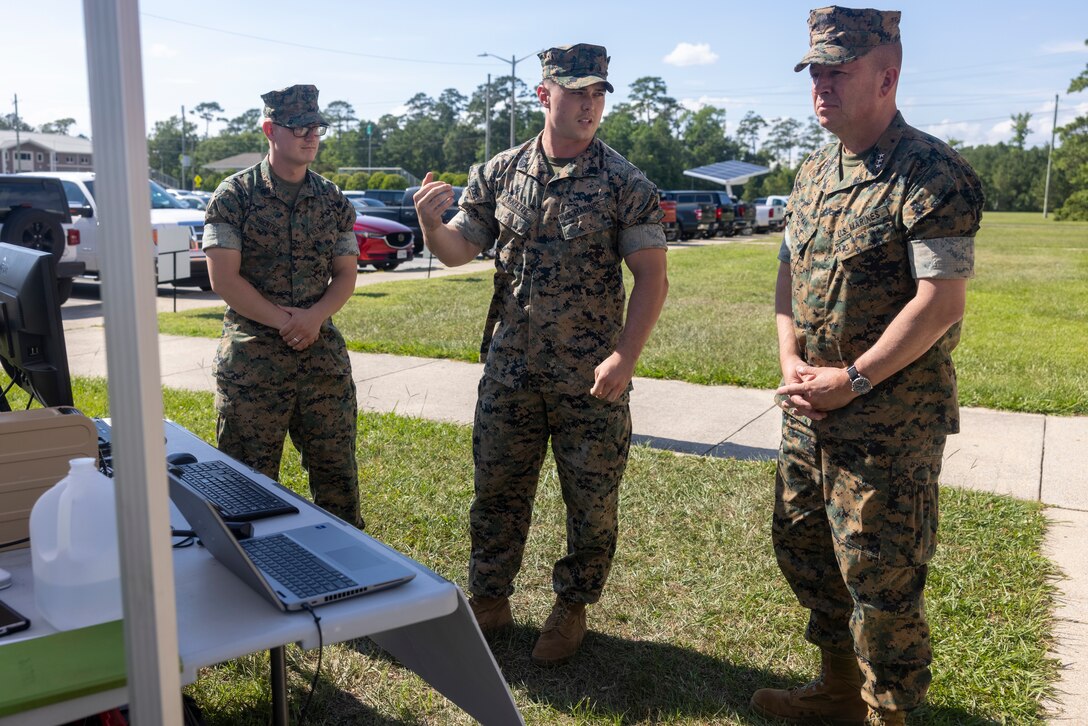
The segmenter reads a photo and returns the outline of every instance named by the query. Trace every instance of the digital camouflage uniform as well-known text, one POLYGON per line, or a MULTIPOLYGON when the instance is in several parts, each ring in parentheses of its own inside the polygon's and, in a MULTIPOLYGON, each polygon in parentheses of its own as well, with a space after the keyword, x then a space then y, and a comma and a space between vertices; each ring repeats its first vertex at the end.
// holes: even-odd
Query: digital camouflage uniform
MULTIPOLYGON (((218 449, 277 480, 284 438, 289 433, 308 473, 313 502, 353 525, 361 527, 356 454, 357 410, 356 391, 344 340, 330 319, 323 322, 318 339, 303 351, 292 350, 281 338, 277 329, 252 321, 228 307, 215 363, 218 449)), ((309 170, 293 203, 282 182, 273 175, 267 157, 261 163, 229 177, 219 185, 207 209, 203 247, 234 249, 241 251, 240 274, 268 300, 278 305, 306 308, 313 306, 327 292, 335 257, 359 254, 353 231, 356 212, 334 184, 309 170)), ((317 112, 317 90, 311 86, 298 86, 265 94, 265 115, 284 126, 322 124, 326 122, 317 112)))
POLYGON ((473 434, 476 495, 470 511, 471 541, 469 588, 477 596, 500 597, 512 594, 530 523, 533 499, 550 437, 567 511, 568 553, 553 566, 553 589, 568 601, 591 603, 598 601, 616 550, 618 494, 630 443, 629 390, 615 403, 591 397, 595 367, 614 352, 624 321, 623 258, 642 249, 666 247, 656 189, 639 170, 598 139, 572 161, 554 172, 545 157, 539 136, 472 169, 452 226, 471 242, 486 250, 497 240, 494 292, 481 351, 486 366, 481 380, 473 434))
MULTIPOLYGON (((960 338, 960 323, 956 323, 919 359, 820 421, 786 413, 777 472, 773 537, 778 563, 802 605, 811 610, 806 638, 827 651, 857 653, 864 678, 863 697, 874 708, 909 711, 922 701, 930 681, 931 648, 923 595, 928 563, 935 550, 938 518, 938 481, 946 435, 959 432, 956 378, 950 354, 960 338)), ((811 154, 800 169, 787 210, 787 230, 779 258, 790 265, 794 330, 802 359, 812 366, 847 367, 872 346, 915 293, 918 278, 968 278, 973 274, 973 238, 978 228, 983 200, 979 180, 966 162, 944 143, 911 127, 898 114, 874 146, 861 157, 844 156, 839 142, 811 154)))

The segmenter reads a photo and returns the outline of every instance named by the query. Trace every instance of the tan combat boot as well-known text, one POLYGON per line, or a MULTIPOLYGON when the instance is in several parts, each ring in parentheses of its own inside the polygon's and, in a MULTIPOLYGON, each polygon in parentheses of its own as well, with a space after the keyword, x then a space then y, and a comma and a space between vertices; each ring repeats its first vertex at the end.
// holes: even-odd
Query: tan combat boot
POLYGON ((585 603, 576 603, 557 598, 551 613, 542 628, 540 636, 531 654, 532 662, 542 666, 554 666, 563 664, 570 660, 579 648, 587 631, 585 603))
POLYGON ((815 680, 801 687, 790 689, 760 689, 753 694, 750 703, 752 709, 763 716, 797 722, 817 721, 821 723, 860 726, 865 723, 869 708, 861 696, 862 676, 855 656, 832 653, 824 650, 821 659, 821 673, 815 680))
POLYGON ((508 597, 490 597, 472 596, 468 603, 481 631, 485 636, 494 634, 512 625, 513 620, 508 597))
POLYGON ((906 712, 900 711, 881 711, 870 708, 865 724, 867 726, 906 726, 906 712))

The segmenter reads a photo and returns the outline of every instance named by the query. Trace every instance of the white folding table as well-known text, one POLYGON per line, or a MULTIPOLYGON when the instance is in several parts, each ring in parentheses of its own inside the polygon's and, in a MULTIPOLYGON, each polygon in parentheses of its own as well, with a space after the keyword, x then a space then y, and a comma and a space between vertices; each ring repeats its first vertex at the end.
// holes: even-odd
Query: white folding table
MULTIPOLYGON (((390 552, 416 572, 416 577, 404 585, 316 607, 325 644, 367 636, 483 724, 524 724, 510 692, 459 588, 425 567, 347 525, 301 497, 255 472, 252 477, 297 504, 301 513, 254 521, 257 536, 320 522, 330 522, 349 530, 366 546, 390 552)), ((277 610, 199 546, 175 549, 174 561, 179 651, 182 662, 182 683, 195 682, 198 669, 268 648, 272 654, 273 722, 286 724, 287 712, 283 645, 294 642, 307 649, 318 646, 317 626, 308 612, 286 613, 277 610)), ((55 632, 40 616, 34 603, 30 550, 22 549, 0 554, 0 566, 13 573, 13 586, 0 592, 0 598, 31 619, 31 629, 0 639, 0 659, 6 644, 55 632)), ((0 726, 52 725, 99 712, 128 702, 127 688, 119 688, 66 701, 0 719, 0 726)), ((165 422, 167 452, 187 451, 201 460, 229 458, 174 422, 165 422)), ((186 528, 180 513, 171 505, 174 527, 186 528)))

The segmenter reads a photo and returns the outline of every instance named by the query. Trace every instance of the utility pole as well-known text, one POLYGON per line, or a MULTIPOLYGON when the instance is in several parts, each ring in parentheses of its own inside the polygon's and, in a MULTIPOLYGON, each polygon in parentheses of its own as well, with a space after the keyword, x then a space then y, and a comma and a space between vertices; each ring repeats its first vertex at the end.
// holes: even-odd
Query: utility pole
POLYGON ((516 113, 516 77, 515 73, 516 65, 516 61, 513 55, 511 57, 511 83, 510 106, 511 110, 510 115, 510 148, 514 147, 516 143, 515 135, 516 113))
POLYGON ((1043 215, 1044 219, 1047 218, 1048 210, 1048 203, 1051 168, 1052 158, 1054 150, 1058 109, 1058 94, 1055 94, 1055 100, 1054 115, 1052 127, 1052 132, 1048 157, 1044 194, 1043 215))
POLYGON ((511 67, 510 94, 510 148, 516 144, 515 134, 516 112, 517 101, 516 100, 516 67, 517 63, 537 53, 532 53, 519 59, 512 55, 509 61, 502 57, 486 52, 479 54, 479 57, 492 57, 510 63, 511 67))
POLYGON ((485 150, 484 161, 490 160, 490 118, 491 102, 490 98, 491 84, 491 74, 487 74, 487 83, 485 93, 485 150))
POLYGON ((180 127, 181 135, 181 155, 180 162, 181 166, 180 183, 182 190, 187 190, 186 176, 187 178, 186 169, 188 165, 188 160, 186 156, 185 133, 185 108, 183 104, 181 107, 180 127))
POLYGON ((20 128, 20 123, 18 111, 18 106, 17 93, 14 96, 14 123, 16 135, 15 160, 14 169, 16 173, 22 171, 21 149, 20 128))
POLYGON ((372 143, 372 125, 369 121, 367 124, 366 130, 368 146, 368 156, 367 163, 368 175, 372 169, 371 153, 372 143))

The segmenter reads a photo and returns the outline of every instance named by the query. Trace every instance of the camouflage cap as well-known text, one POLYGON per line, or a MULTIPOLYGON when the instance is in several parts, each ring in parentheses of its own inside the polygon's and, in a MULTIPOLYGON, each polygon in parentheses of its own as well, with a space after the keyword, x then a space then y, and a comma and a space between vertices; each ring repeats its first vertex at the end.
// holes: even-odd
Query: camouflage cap
POLYGON ((810 50, 795 67, 795 72, 799 72, 810 64, 827 65, 839 65, 851 62, 863 56, 877 46, 896 42, 900 39, 899 26, 901 11, 882 11, 865 8, 846 8, 838 5, 812 10, 809 17, 810 50))
POLYGON ((331 125, 321 113, 318 106, 318 89, 312 85, 295 85, 290 87, 265 93, 261 97, 264 102, 264 115, 275 124, 286 127, 304 127, 316 125, 331 125))
POLYGON ((609 58, 606 49, 602 46, 581 43, 550 48, 538 53, 542 66, 542 79, 551 80, 563 87, 573 89, 584 88, 593 84, 603 82, 610 93, 615 89, 607 80, 609 58))

